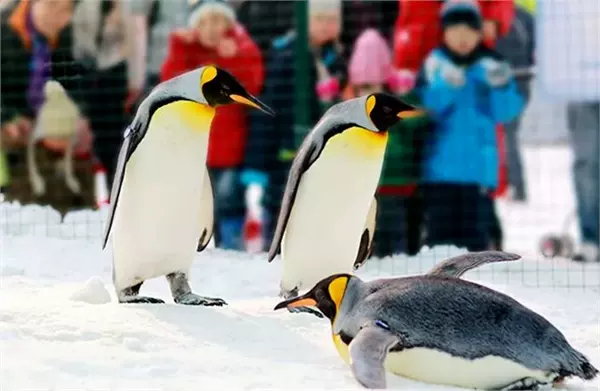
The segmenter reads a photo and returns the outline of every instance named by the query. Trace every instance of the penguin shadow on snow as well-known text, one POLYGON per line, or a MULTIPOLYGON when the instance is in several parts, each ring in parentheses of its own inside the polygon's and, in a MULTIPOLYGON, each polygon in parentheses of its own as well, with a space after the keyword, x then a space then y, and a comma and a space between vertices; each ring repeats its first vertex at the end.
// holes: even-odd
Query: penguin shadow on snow
MULTIPOLYGON (((308 363, 313 364, 317 360, 314 342, 306 339, 300 333, 288 328, 283 320, 269 315, 253 315, 229 306, 221 308, 201 308, 167 304, 158 306, 148 306, 143 309, 152 314, 156 319, 177 327, 180 331, 201 343, 206 342, 217 345, 225 346, 232 350, 236 350, 249 359, 268 359, 282 363, 297 364, 308 363), (273 341, 268 348, 268 354, 265 353, 265 341, 273 341), (285 341, 285 344, 278 344, 277 341, 285 341)), ((322 352, 322 361, 327 362, 335 354, 332 348, 330 352, 322 352)))

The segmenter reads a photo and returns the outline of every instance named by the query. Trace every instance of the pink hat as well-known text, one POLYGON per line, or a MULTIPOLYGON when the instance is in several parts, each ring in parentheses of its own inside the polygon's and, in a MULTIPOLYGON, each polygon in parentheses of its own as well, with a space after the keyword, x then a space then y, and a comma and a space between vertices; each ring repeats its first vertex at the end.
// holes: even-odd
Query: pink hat
POLYGON ((391 69, 391 51, 382 35, 376 29, 367 29, 356 40, 349 65, 349 82, 354 85, 367 84, 383 84, 387 82, 391 69))

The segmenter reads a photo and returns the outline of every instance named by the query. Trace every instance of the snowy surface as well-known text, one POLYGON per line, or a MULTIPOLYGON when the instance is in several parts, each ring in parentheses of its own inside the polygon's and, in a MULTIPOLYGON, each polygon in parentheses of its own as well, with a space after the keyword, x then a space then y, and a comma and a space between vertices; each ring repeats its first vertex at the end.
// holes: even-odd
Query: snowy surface
MULTIPOLYGON (((198 255, 192 273, 192 285, 199 294, 223 297, 230 305, 221 309, 173 305, 165 279, 148 280, 141 293, 166 299, 167 305, 116 305, 111 279, 110 253, 100 251, 99 237, 102 231, 102 212, 81 212, 69 214, 62 224, 58 215, 42 207, 0 204, 0 390, 46 389, 230 390, 240 389, 359 389, 349 370, 337 356, 331 340, 328 321, 308 315, 274 311, 281 267, 280 262, 267 263, 264 255, 253 255, 210 249, 198 255)), ((507 250, 523 254, 523 260, 508 264, 489 265, 468 273, 466 277, 508 294, 548 319, 563 332, 572 345, 588 356, 595 367, 600 367, 600 265, 577 265, 562 259, 546 260, 537 255, 538 240, 543 233, 563 231, 564 219, 574 210, 570 172, 571 156, 565 147, 525 150, 531 196, 529 204, 519 205, 502 202, 499 208, 507 234, 507 250)), ((425 249, 415 258, 397 257, 369 261, 358 274, 365 279, 421 273, 459 250, 447 248, 425 249)), ((448 389, 389 376, 389 388, 416 389, 448 389)), ((569 389, 599 389, 600 380, 585 384, 574 378, 564 386, 569 389)), ((565 228, 575 235, 575 225, 565 228)))

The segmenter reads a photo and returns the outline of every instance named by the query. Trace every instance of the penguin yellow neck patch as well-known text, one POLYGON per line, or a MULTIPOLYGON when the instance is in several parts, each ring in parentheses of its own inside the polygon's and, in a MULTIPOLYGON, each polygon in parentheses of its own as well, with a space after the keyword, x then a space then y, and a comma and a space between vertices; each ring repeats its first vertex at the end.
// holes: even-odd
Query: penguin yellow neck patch
POLYGON ((322 153, 325 156, 334 156, 339 157, 340 155, 352 157, 353 159, 358 158, 381 158, 385 151, 387 144, 388 136, 388 132, 375 132, 359 127, 351 127, 334 136, 328 140, 322 153))
POLYGON ((215 113, 215 109, 209 106, 198 103, 185 100, 181 100, 166 105, 159 108, 153 115, 152 122, 161 128, 167 129, 170 131, 178 131, 178 128, 183 126, 186 130, 190 130, 202 133, 210 131, 211 124, 215 113))
POLYGON ((344 362, 348 365, 350 365, 350 359, 349 350, 348 346, 344 343, 339 335, 332 335, 332 336, 334 344, 338 353, 344 362))

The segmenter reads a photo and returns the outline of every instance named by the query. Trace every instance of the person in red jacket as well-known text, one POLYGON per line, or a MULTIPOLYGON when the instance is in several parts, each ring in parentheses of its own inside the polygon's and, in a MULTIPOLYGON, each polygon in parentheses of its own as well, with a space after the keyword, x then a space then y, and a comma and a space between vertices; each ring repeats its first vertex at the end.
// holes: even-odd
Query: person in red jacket
MULTIPOLYGON (((225 0, 198 0, 191 3, 188 18, 188 27, 175 31, 170 35, 168 53, 161 71, 161 82, 170 79, 190 70, 206 65, 214 65, 231 72, 251 94, 257 95, 262 87, 264 76, 263 64, 260 50, 237 20, 234 10, 225 0)), ((239 167, 244 157, 247 135, 247 111, 242 105, 231 105, 219 108, 212 124, 209 142, 207 163, 215 195, 215 215, 216 219, 215 240, 217 246, 229 249, 241 249, 241 233, 245 214, 243 190, 239 180, 239 167)), ((204 168, 198 167, 199 173, 204 168)))
MULTIPOLYGON (((404 94, 414 87, 417 74, 428 54, 442 42, 442 32, 440 20, 440 12, 444 2, 453 0, 399 0, 400 12, 394 29, 393 44, 393 63, 398 87, 404 94)), ((507 35, 511 28, 514 19, 515 11, 514 0, 477 0, 483 19, 484 44, 491 48, 495 47, 496 40, 507 35)), ((492 197, 498 197, 504 195, 508 187, 508 181, 503 127, 499 124, 496 129, 499 154, 499 185, 492 197)), ((493 242, 489 247, 499 250, 502 246, 502 232, 499 221, 492 202, 491 209, 493 224, 491 228, 491 235, 493 242)))

